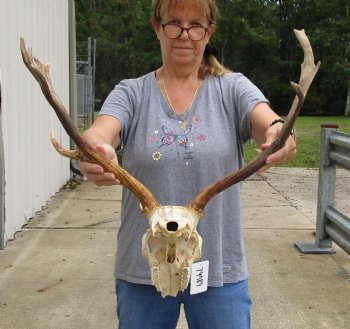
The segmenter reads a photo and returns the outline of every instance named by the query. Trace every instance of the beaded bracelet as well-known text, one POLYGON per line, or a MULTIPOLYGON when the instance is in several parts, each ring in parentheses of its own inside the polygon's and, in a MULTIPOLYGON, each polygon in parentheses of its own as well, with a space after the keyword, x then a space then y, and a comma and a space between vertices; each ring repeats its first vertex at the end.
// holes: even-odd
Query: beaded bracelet
MULTIPOLYGON (((278 123, 280 123, 284 124, 285 121, 282 119, 277 119, 273 121, 270 125, 270 127, 278 123)), ((295 142, 296 139, 295 134, 295 130, 293 126, 290 136, 291 135, 293 138, 295 142)))

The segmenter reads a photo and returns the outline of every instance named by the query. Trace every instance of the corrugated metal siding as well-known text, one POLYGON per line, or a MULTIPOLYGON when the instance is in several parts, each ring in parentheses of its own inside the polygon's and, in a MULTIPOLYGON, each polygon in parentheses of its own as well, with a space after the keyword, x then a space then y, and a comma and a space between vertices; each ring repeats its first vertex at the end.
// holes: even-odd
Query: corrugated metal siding
POLYGON ((2 90, 3 126, 5 158, 5 241, 12 238, 15 232, 21 229, 28 219, 34 216, 69 178, 70 174, 69 165, 69 160, 58 155, 51 144, 49 138, 50 131, 54 130, 56 136, 67 149, 69 145, 69 139, 52 110, 43 96, 37 83, 23 64, 20 54, 19 45, 19 37, 23 36, 28 46, 32 46, 33 52, 36 57, 50 64, 51 80, 57 93, 68 110, 69 107, 69 31, 68 0, 0 0, 0 68, 2 72, 2 90))

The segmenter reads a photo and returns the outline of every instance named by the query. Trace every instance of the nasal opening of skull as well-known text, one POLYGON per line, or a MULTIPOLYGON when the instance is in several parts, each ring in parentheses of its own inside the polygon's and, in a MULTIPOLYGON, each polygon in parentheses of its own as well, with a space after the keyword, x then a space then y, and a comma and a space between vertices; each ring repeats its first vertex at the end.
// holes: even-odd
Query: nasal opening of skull
POLYGON ((167 230, 171 232, 176 232, 178 230, 179 224, 175 221, 169 221, 166 225, 167 230))

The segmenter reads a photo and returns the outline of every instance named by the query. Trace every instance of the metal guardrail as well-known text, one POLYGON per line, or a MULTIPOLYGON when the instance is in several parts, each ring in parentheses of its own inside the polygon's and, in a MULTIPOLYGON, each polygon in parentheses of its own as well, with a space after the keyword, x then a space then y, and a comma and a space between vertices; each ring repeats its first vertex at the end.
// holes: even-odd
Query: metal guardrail
POLYGON ((317 216, 316 223, 316 237, 314 243, 306 242, 297 242, 296 247, 302 252, 306 254, 319 254, 336 253, 332 246, 332 240, 350 255, 350 218, 335 208, 335 191, 336 165, 350 171, 350 135, 336 131, 339 127, 333 124, 322 124, 320 155, 319 181, 318 186, 317 216))

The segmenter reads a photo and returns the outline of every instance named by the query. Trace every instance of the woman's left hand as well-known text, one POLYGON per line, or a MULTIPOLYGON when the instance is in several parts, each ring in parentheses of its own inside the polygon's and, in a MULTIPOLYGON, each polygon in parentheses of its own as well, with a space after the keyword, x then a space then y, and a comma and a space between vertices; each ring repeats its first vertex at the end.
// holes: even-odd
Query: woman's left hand
MULTIPOLYGON (((267 157, 265 165, 257 173, 263 173, 268 169, 275 166, 282 164, 294 159, 296 155, 296 142, 292 134, 286 141, 284 145, 281 149, 267 157)), ((266 139, 265 143, 261 143, 260 150, 263 151, 274 141, 276 140, 284 124, 275 124, 267 129, 266 134, 266 139)))

